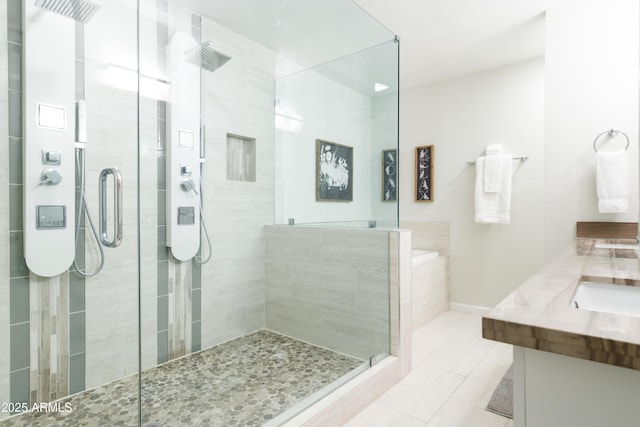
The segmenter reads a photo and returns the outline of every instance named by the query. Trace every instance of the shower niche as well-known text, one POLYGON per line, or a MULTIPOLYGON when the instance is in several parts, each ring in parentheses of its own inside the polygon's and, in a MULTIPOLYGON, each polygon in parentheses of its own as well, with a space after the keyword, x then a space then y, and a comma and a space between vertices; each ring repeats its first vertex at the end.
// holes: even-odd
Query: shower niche
POLYGON ((226 164, 227 168, 227 180, 256 182, 256 139, 227 133, 226 137, 227 143, 227 160, 226 164))

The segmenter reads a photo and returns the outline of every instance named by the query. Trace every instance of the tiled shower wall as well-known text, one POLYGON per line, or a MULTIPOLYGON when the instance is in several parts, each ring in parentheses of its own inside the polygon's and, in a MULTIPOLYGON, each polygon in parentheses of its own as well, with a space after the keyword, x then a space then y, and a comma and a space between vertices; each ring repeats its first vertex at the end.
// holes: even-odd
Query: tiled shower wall
POLYGON ((268 257, 267 274, 266 327, 271 330, 340 352, 367 360, 371 357, 389 351, 390 287, 390 232, 381 230, 316 228, 303 226, 270 226, 266 228, 268 257))
POLYGON ((215 72, 202 71, 201 75, 202 95, 202 121, 206 128, 206 159, 203 176, 204 212, 213 247, 212 260, 201 267, 202 283, 201 295, 202 309, 202 349, 265 327, 265 225, 274 223, 274 95, 276 54, 258 43, 209 20, 202 18, 201 40, 210 40, 214 48, 233 58, 215 72), (256 162, 256 181, 227 180, 227 133, 255 140, 256 162))
MULTIPOLYGON (((192 100, 201 104, 201 119, 205 129, 206 160, 203 172, 203 196, 204 218, 212 242, 213 254, 209 262, 201 266, 194 262, 177 262, 166 247, 166 218, 164 214, 166 199, 165 169, 167 144, 166 125, 166 102, 161 99, 155 101, 155 126, 143 111, 141 125, 150 135, 153 128, 156 136, 157 218, 157 267, 156 326, 157 364, 190 352, 206 348, 264 327, 264 260, 265 254, 264 225, 273 223, 273 191, 274 157, 273 114, 275 53, 229 29, 162 0, 149 0, 140 5, 153 13, 142 16, 156 16, 156 22, 142 23, 141 44, 152 47, 141 49, 142 75, 164 75, 166 57, 164 48, 176 30, 189 32, 198 41, 211 40, 214 48, 233 58, 215 72, 201 71, 201 99, 192 100), (256 181, 237 181, 227 179, 227 133, 255 139, 256 161, 256 181), (154 65, 145 69, 145 63, 154 65)), ((150 146, 151 139, 143 144, 141 159, 144 166, 149 160, 144 147, 150 146)), ((209 252, 203 232, 201 258, 206 258, 209 252)), ((150 347, 148 329, 142 334, 143 348, 150 347)), ((140 182, 144 192, 149 184, 143 171, 140 182)), ((147 318, 145 311, 145 296, 143 296, 143 323, 147 318)), ((151 106, 148 99, 143 99, 143 104, 151 106)), ((149 164, 146 170, 150 172, 155 169, 149 164)), ((143 259, 148 250, 143 248, 143 259)))
MULTIPOLYGON (((199 264, 190 261, 182 262, 172 257, 170 249, 166 247, 166 181, 165 177, 168 136, 166 132, 167 120, 167 106, 165 100, 160 99, 156 100, 157 133, 157 256, 157 363, 162 363, 201 349, 201 302, 200 293, 201 281, 199 264)), ((167 0, 155 0, 156 24, 155 49, 149 49, 157 54, 156 65, 159 74, 166 72, 166 47, 170 41, 170 35, 177 31, 189 32, 196 41, 200 42, 201 20, 199 16, 173 5, 169 6, 167 0)))

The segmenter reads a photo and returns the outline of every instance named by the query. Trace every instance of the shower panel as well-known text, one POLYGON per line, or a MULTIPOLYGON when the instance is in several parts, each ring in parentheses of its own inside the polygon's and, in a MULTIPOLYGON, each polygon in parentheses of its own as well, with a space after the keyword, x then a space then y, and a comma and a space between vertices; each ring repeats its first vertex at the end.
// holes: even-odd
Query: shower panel
POLYGON ((200 177, 200 68, 186 61, 186 52, 197 49, 197 43, 189 34, 182 32, 175 32, 167 49, 167 66, 171 82, 170 101, 167 105, 167 243, 176 259, 183 261, 192 259, 198 252, 200 245, 200 199, 199 195, 200 177))
POLYGON ((192 36, 184 32, 175 32, 167 49, 167 67, 169 71, 171 84, 170 101, 167 105, 167 134, 168 138, 167 159, 167 244, 176 260, 185 261, 193 258, 199 263, 206 263, 211 258, 211 243, 204 219, 202 204, 202 175, 205 156, 204 131, 200 124, 200 69, 214 72, 232 58, 213 49, 209 41, 198 44, 192 36), (201 247, 200 230, 201 223, 209 246, 208 256, 204 261, 196 256, 201 247))
MULTIPOLYGON (((86 277, 100 273, 104 264, 104 253, 94 224, 86 204, 85 195, 84 153, 87 141, 87 109, 85 100, 76 100, 75 52, 76 22, 86 24, 100 8, 99 4, 89 0, 37 0, 24 3, 24 58, 25 68, 24 115, 25 119, 24 168, 24 195, 25 259, 30 270, 39 276, 52 277, 62 274, 73 264, 77 272, 86 277), (99 251, 99 266, 89 274, 77 265, 75 257, 79 234, 76 224, 80 223, 82 213, 86 215, 99 251), (75 173, 80 177, 80 208, 75 219, 75 173)), ((114 205, 115 215, 114 236, 112 240, 102 239, 105 247, 116 247, 122 239, 121 190, 121 177, 117 168, 104 169, 115 176, 114 205)), ((101 208, 101 224, 106 220, 107 212, 101 208)), ((102 192, 102 203, 106 195, 102 192)), ((107 235, 103 227, 102 234, 107 235)))
POLYGON ((27 0, 23 9, 25 23, 24 40, 24 95, 23 107, 24 115, 24 167, 23 171, 24 185, 24 249, 27 266, 37 275, 48 277, 59 275, 68 269, 74 260, 75 252, 74 238, 75 220, 74 144, 75 78, 74 68, 75 58, 75 26, 74 21, 52 13, 47 13, 27 0))

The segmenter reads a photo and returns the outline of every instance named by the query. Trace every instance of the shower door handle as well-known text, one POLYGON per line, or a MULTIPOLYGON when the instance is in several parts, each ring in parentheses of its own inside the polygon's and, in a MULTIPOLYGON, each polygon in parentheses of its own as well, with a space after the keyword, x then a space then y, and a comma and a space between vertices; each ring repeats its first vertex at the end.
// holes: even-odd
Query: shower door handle
POLYGON ((100 236, 102 244, 106 247, 114 248, 119 246, 122 240, 123 230, 123 223, 122 216, 123 212, 122 177, 118 168, 106 168, 101 171, 99 178, 99 202, 100 224, 100 236), (113 200, 113 238, 109 241, 107 229, 107 178, 109 174, 113 176, 114 195, 113 200))

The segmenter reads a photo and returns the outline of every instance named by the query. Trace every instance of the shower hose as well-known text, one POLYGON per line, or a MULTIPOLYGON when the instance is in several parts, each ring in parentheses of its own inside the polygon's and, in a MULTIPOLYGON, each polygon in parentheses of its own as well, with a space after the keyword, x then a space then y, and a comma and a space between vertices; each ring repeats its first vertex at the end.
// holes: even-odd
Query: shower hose
POLYGON ((76 224, 75 246, 78 247, 78 243, 80 232, 80 223, 83 211, 86 213, 86 217, 89 224, 97 246, 99 250, 99 265, 93 272, 89 272, 80 268, 77 263, 77 256, 74 260, 73 264, 77 272, 84 277, 91 277, 100 273, 104 265, 105 261, 104 251, 94 224, 85 200, 85 183, 84 160, 84 150, 81 148, 75 148, 76 170, 80 178, 80 192, 78 214, 76 224))
MULTIPOLYGON (((196 255, 194 258, 194 262, 200 265, 206 264, 211 259, 212 253, 212 244, 206 226, 206 222, 204 218, 203 201, 204 203, 203 196, 204 192, 203 191, 203 162, 200 165, 200 183, 199 187, 200 193, 200 204, 199 208, 200 212, 200 222, 206 238, 208 246, 208 255, 204 260, 196 255)), ((202 244, 199 251, 202 252, 202 244)))

